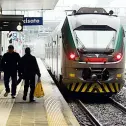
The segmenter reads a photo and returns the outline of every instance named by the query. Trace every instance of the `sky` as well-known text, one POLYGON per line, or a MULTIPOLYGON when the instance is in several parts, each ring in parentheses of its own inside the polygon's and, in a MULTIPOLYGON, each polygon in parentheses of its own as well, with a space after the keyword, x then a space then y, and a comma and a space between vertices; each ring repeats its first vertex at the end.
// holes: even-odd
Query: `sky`
POLYGON ((67 7, 67 6, 72 7, 75 5, 88 6, 93 6, 99 1, 97 0, 59 0, 59 1, 56 6, 63 6, 63 5, 67 7))
POLYGON ((67 6, 71 7, 75 5, 87 6, 91 6, 89 7, 94 6, 98 6, 113 7, 126 7, 126 0, 59 0, 56 6, 56 7, 59 6, 67 6))
POLYGON ((109 6, 114 7, 126 7, 126 0, 113 0, 115 1, 111 2, 109 6))

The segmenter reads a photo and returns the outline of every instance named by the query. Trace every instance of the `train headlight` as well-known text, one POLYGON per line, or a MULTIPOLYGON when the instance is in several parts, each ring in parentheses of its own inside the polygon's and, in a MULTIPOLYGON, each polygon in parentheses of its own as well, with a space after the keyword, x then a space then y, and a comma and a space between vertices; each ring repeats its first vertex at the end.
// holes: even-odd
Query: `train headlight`
POLYGON ((121 60, 122 56, 122 55, 123 54, 119 53, 115 55, 115 60, 117 61, 121 60))
POLYGON ((70 59, 73 59, 71 60, 75 59, 75 54, 73 53, 70 54, 70 59))

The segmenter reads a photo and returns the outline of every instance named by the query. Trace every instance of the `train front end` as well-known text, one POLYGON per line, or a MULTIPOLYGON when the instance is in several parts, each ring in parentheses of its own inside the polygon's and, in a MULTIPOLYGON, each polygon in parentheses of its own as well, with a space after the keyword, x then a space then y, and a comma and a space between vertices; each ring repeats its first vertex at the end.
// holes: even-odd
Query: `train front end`
POLYGON ((64 83, 69 91, 76 92, 101 94, 105 94, 110 95, 119 92, 123 86, 125 82, 124 78, 125 60, 125 53, 124 38, 125 36, 123 28, 121 24, 120 23, 120 19, 117 17, 106 15, 95 14, 89 15, 91 14, 87 14, 83 15, 79 15, 73 16, 67 18, 62 30, 63 36, 63 44, 64 52, 65 52, 63 57, 67 57, 64 59, 63 68, 64 66, 62 82, 64 83))

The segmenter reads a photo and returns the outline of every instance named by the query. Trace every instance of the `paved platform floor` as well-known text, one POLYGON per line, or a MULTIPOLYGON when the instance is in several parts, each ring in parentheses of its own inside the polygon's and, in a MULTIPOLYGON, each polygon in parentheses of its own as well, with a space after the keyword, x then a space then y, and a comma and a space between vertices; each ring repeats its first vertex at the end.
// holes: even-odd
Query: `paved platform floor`
POLYGON ((4 90, 1 92, 0 97, 0 126, 79 126, 79 124, 73 114, 66 102, 60 93, 58 89, 51 78, 41 60, 39 59, 37 59, 40 69, 42 76, 41 78, 45 96, 41 98, 36 98, 36 102, 34 103, 29 103, 29 98, 27 101, 23 101, 22 99, 23 93, 23 82, 17 86, 17 95, 15 99, 11 99, 10 94, 7 98, 3 97, 4 91, 4 90))
POLYGON ((0 81, 0 93, 4 90, 4 86, 3 81, 0 81))
POLYGON ((4 74, 2 73, 1 72, 0 84, 0 93, 4 90, 4 86, 3 81, 4 74))

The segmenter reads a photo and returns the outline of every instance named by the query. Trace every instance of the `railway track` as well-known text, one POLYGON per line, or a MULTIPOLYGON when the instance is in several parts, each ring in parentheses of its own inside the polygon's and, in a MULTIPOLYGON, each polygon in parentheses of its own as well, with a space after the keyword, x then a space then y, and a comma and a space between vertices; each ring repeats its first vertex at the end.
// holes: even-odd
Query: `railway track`
POLYGON ((112 123, 110 122, 116 122, 117 125, 118 122, 120 126, 125 126, 126 124, 126 123, 122 121, 125 120, 126 116, 126 109, 123 105, 111 98, 109 98, 108 101, 108 103, 104 104, 99 104, 91 105, 86 103, 86 105, 83 101, 79 100, 78 101, 78 102, 86 113, 86 114, 90 120, 94 123, 95 126, 114 125, 112 126, 116 125, 112 123), (93 109, 91 110, 91 107, 89 106, 93 106, 93 109), (116 115, 118 115, 123 115, 120 117, 116 115), (101 106, 101 111, 100 113, 100 109, 97 108, 100 108, 101 106), (95 112, 93 111, 92 110, 96 110, 95 109, 97 110, 95 112), (112 113, 113 111, 113 115, 112 113), (100 114, 97 114, 98 113, 100 114))
POLYGON ((80 102, 82 101, 76 100, 67 100, 69 106, 73 112, 78 121, 80 125, 81 126, 102 126, 98 121, 86 108, 86 106, 84 109, 84 104, 83 106, 80 102))
POLYGON ((123 106, 123 105, 111 98, 109 98, 110 101, 112 105, 120 110, 125 113, 126 113, 126 107, 123 106))
POLYGON ((81 100, 78 100, 78 101, 86 113, 88 117, 92 122, 95 126, 102 126, 102 125, 99 121, 98 119, 97 121, 97 119, 87 108, 81 100))

